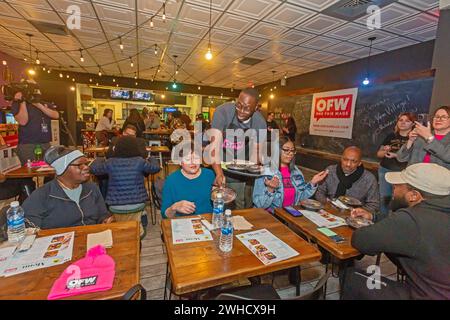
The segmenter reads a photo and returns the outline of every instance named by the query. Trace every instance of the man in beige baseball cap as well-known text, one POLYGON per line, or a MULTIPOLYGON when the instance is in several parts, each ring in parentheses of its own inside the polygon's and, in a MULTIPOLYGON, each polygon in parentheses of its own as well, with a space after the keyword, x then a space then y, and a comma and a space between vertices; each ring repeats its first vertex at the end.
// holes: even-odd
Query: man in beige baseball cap
POLYGON ((407 276, 406 283, 400 283, 380 276, 378 289, 369 289, 364 275, 373 276, 362 270, 349 270, 344 284, 343 299, 450 299, 450 252, 449 248, 450 238, 450 170, 436 164, 426 163, 420 163, 409 166, 401 172, 386 173, 386 180, 393 185, 393 202, 395 211, 385 215, 380 213, 374 215, 362 209, 356 209, 351 212, 352 218, 364 218, 374 221, 373 225, 356 230, 352 236, 352 246, 363 254, 374 255, 385 253, 392 262, 402 269, 407 276))

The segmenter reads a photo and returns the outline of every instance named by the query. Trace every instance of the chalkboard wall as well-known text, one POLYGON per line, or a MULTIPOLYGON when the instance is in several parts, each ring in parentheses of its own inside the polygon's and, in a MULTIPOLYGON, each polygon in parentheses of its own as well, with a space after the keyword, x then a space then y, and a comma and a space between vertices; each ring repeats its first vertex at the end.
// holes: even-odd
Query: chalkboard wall
POLYGON ((413 112, 417 114, 428 113, 433 84, 433 78, 394 82, 370 87, 359 88, 355 111, 352 139, 334 138, 309 135, 309 126, 313 95, 307 95, 277 98, 269 107, 269 111, 291 113, 295 120, 298 128, 296 144, 308 148, 339 154, 348 146, 353 145, 359 146, 363 150, 364 158, 369 159, 376 159, 376 153, 385 136, 393 131, 397 116, 403 112, 413 112))

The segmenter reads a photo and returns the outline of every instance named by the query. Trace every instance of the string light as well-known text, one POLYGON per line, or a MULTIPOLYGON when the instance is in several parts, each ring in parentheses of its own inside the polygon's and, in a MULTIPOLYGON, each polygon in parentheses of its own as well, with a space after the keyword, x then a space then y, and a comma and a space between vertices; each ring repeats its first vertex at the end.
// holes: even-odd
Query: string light
POLYGON ((28 72, 29 75, 34 76, 36 73, 37 72, 33 69, 29 69, 28 72))
POLYGON ((119 45, 121 51, 123 51, 124 47, 123 43, 122 42, 122 37, 119 37, 120 42, 119 45))
POLYGON ((157 44, 153 45, 155 46, 154 53, 156 56, 158 53, 158 49, 157 44))
POLYGON ((60 78, 63 78, 63 74, 61 72, 59 75, 60 78))
POLYGON ((71 76, 67 75, 66 74, 66 78, 69 78, 71 76))
POLYGON ((83 56, 82 49, 80 49, 80 61, 83 62, 85 61, 83 56))
POLYGON ((45 66, 41 68, 43 69, 41 70, 46 71, 46 67, 45 66))
POLYGON ((36 50, 36 64, 39 65, 40 63, 39 56, 39 52, 40 51, 36 50))
POLYGON ((134 67, 134 64, 132 59, 130 56, 130 66, 133 67, 134 67))
POLYGON ((99 67, 98 75, 101 77, 102 75, 101 69, 99 65, 98 67, 99 67))
POLYGON ((47 73, 50 74, 51 72, 50 68, 49 70, 48 68, 47 73))
POLYGON ((3 60, 2 63, 5 67, 7 65, 7 61, 5 60, 3 60))
POLYGON ((75 91, 75 87, 73 86, 71 86, 70 89, 71 91, 75 91))
POLYGON ((198 90, 201 90, 201 88, 202 87, 198 86, 198 90))
POLYGON ((113 78, 113 80, 111 81, 115 82, 117 81, 113 78))
POLYGON ((211 26, 212 8, 212 0, 210 0, 210 13, 209 20, 208 41, 208 50, 206 54, 205 53, 205 57, 207 60, 211 60, 213 57, 211 47, 211 26))
POLYGON ((154 26, 153 18, 151 18, 150 21, 150 27, 153 28, 154 26))
POLYGON ((166 19, 165 5, 165 2, 164 1, 163 8, 163 12, 162 19, 164 23, 166 19))
POLYGON ((274 97, 275 97, 273 93, 271 94, 270 95, 270 99, 274 99, 274 97))
POLYGON ((75 78, 72 78, 72 81, 75 82, 75 78))
POLYGON ((89 80, 89 82, 91 82, 92 84, 93 81, 91 77, 89 80))

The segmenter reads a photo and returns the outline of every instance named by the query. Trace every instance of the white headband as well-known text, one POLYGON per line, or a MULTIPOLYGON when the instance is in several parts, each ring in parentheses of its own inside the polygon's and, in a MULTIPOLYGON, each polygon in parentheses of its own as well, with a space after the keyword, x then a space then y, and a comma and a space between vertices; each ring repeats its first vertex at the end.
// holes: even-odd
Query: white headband
POLYGON ((56 174, 59 176, 63 174, 66 170, 70 163, 79 158, 85 156, 82 152, 78 150, 75 150, 61 157, 54 161, 51 165, 56 171, 56 174))

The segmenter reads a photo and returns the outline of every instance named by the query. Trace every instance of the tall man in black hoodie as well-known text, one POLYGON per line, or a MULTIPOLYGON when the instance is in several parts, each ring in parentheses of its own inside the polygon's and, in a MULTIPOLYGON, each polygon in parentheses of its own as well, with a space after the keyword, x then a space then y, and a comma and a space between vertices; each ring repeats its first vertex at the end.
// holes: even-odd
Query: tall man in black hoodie
POLYGON ((399 210, 386 215, 380 214, 373 215, 363 209, 356 209, 351 213, 354 218, 358 216, 373 220, 375 224, 355 231, 352 238, 352 245, 363 254, 373 255, 384 253, 395 263, 403 268, 407 276, 405 283, 399 283, 383 277, 377 280, 375 274, 362 271, 348 270, 343 289, 343 299, 450 299, 450 170, 436 164, 420 163, 409 166, 401 172, 386 173, 386 180, 394 186, 394 202, 399 210))

